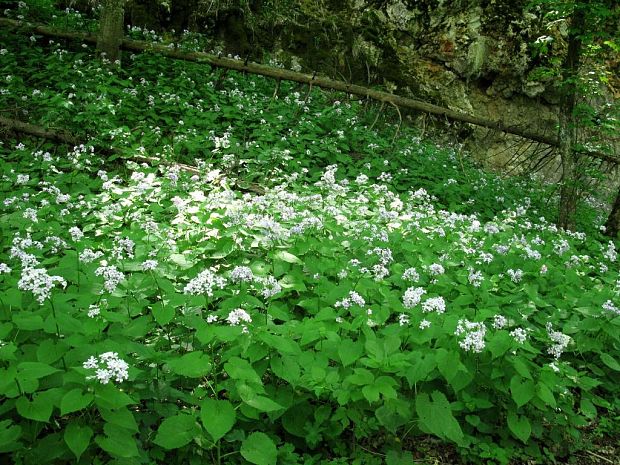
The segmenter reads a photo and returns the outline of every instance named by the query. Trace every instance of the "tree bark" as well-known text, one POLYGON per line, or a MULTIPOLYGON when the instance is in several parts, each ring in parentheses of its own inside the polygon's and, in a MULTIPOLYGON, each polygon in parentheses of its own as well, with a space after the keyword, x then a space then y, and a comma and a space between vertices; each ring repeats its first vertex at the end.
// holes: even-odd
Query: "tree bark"
POLYGON ((583 6, 577 6, 573 13, 568 38, 568 50, 562 67, 563 89, 560 104, 558 142, 563 172, 561 181, 558 226, 568 230, 574 230, 576 225, 576 216, 579 193, 578 183, 579 175, 577 168, 578 157, 575 148, 578 134, 577 130, 578 124, 574 113, 577 95, 577 81, 580 63, 582 43, 581 38, 585 25, 585 12, 583 6))
POLYGON ((124 32, 124 12, 125 0, 102 0, 102 10, 100 18, 100 26, 97 41, 97 49, 109 60, 113 63, 120 58, 120 48, 123 40, 124 32))
POLYGON ((620 186, 612 208, 612 209, 607 220, 605 224, 605 234, 613 239, 617 238, 620 231, 620 186))

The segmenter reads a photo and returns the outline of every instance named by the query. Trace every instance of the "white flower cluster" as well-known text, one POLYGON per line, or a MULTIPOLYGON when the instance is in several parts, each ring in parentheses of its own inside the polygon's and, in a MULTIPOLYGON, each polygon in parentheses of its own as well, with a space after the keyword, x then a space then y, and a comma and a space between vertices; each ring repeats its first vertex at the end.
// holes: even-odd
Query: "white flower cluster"
POLYGON ((403 299, 403 303, 404 307, 410 309, 414 307, 419 304, 423 295, 426 294, 426 290, 420 287, 415 288, 410 286, 405 292, 403 299))
POLYGON ((282 288, 280 284, 275 277, 271 276, 265 277, 259 277, 255 278, 255 281, 260 282, 263 287, 261 291, 262 296, 266 299, 270 298, 276 295, 281 292, 282 288))
POLYGON ((232 326, 236 326, 242 323, 251 323, 252 321, 251 317, 244 309, 238 308, 231 311, 225 320, 232 326))
POLYGON ((441 264, 436 263, 428 266, 428 269, 429 273, 436 276, 441 275, 445 273, 445 269, 444 268, 441 264))
POLYGON ((64 289, 67 284, 64 278, 60 276, 50 276, 45 269, 27 268, 23 269, 21 278, 18 283, 18 287, 20 290, 31 291, 41 305, 50 295, 53 288, 56 283, 60 284, 64 289))
POLYGON ((473 286, 476 287, 480 287, 482 282, 484 279, 480 270, 477 271, 472 268, 469 272, 468 279, 469 283, 473 286))
POLYGON ((108 384, 112 380, 120 383, 128 379, 128 364, 123 360, 118 357, 118 353, 114 352, 106 352, 97 357, 92 356, 82 365, 86 369, 95 369, 95 375, 86 377, 86 379, 96 379, 102 384, 108 384))
POLYGON ((255 278, 254 274, 250 268, 246 266, 235 266, 231 272, 230 278, 232 282, 236 283, 247 282, 252 282, 255 278))
POLYGON ((615 262, 617 259, 617 255, 618 255, 615 249, 615 245, 614 245, 613 241, 609 241, 607 248, 603 253, 603 256, 612 262, 615 262))
POLYGON ((354 305, 361 307, 365 306, 366 303, 364 298, 358 293, 354 291, 350 291, 347 297, 335 303, 334 307, 338 308, 341 307, 345 309, 349 309, 354 305))
POLYGON ((73 241, 76 242, 80 241, 84 236, 84 233, 78 227, 74 226, 69 229, 69 234, 70 234, 73 241))
POLYGON ((508 334, 518 343, 523 345, 527 338, 527 332, 525 329, 518 327, 520 328, 516 328, 508 334))
POLYGON ((215 288, 223 289, 226 284, 226 279, 217 275, 210 269, 205 269, 194 278, 185 286, 184 291, 185 294, 196 295, 205 295, 212 297, 215 288))
POLYGON ((158 260, 149 259, 147 260, 146 260, 142 263, 142 267, 143 271, 150 271, 156 269, 158 265, 158 260))
POLYGON ((519 269, 515 270, 509 269, 506 273, 510 278, 513 283, 517 284, 521 282, 523 275, 523 271, 519 269))
POLYGON ((427 313, 435 311, 438 314, 442 314, 446 311, 446 306, 445 301, 443 297, 439 296, 440 297, 435 297, 427 299, 422 305, 423 312, 427 313))
POLYGON ((483 322, 472 322, 462 318, 458 323, 455 333, 456 336, 465 336, 459 343, 459 346, 466 351, 471 352, 478 353, 482 352, 485 347, 485 343, 486 327, 483 322))
POLYGON ((1 263, 0 261, 0 274, 7 273, 7 274, 12 272, 10 271, 12 271, 10 267, 4 263, 1 263))
POLYGON ((114 292, 119 284, 124 278, 124 274, 120 271, 114 265, 107 266, 104 261, 101 266, 96 269, 94 274, 97 276, 102 276, 104 279, 104 286, 106 290, 110 293, 114 292))
POLYGON ((408 281, 415 282, 419 281, 420 277, 419 274, 415 268, 408 268, 403 272, 402 279, 408 281))
POLYGON ((571 340, 570 336, 564 334, 558 331, 553 330, 553 325, 549 321, 546 325, 546 329, 549 337, 554 344, 547 349, 547 352, 551 355, 556 359, 560 357, 570 342, 571 340))
POLYGON ((135 245, 134 241, 128 238, 121 238, 116 241, 112 251, 112 256, 117 259, 120 260, 124 258, 125 253, 129 259, 134 258, 134 254, 133 250, 135 245))
POLYGON ((620 316, 620 310, 611 300, 607 300, 602 306, 603 309, 607 311, 611 312, 619 316, 620 316))
POLYGON ((399 326, 405 326, 409 324, 410 320, 408 315, 404 314, 400 314, 398 318, 399 326))
POLYGON ((495 329, 501 329, 507 326, 508 322, 507 318, 502 315, 494 315, 494 320, 491 326, 495 329))
POLYGON ((79 255, 79 259, 84 263, 90 263, 102 257, 103 256, 103 252, 99 251, 93 251, 92 249, 88 248, 82 251, 79 255))

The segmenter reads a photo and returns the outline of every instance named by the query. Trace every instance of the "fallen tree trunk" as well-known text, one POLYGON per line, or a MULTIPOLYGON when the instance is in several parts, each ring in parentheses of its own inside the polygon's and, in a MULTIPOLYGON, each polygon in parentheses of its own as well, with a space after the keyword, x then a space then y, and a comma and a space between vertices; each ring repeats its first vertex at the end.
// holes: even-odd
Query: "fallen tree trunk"
MULTIPOLYGON (((0 116, 0 126, 4 126, 7 130, 17 132, 73 146, 79 145, 81 142, 79 138, 64 130, 55 131, 17 120, 7 118, 0 116)), ((179 163, 168 163, 163 160, 153 157, 149 157, 141 155, 133 155, 129 158, 139 161, 177 167, 182 170, 194 174, 200 173, 199 169, 192 166, 179 163)), ((118 154, 122 153, 117 149, 104 146, 103 150, 111 153, 118 154)))
MULTIPOLYGON (((155 52, 170 58, 181 60, 208 64, 212 66, 260 75, 280 80, 282 79, 369 98, 397 106, 443 117, 456 121, 467 123, 510 134, 554 147, 559 147, 559 141, 555 138, 537 133, 526 128, 506 124, 506 122, 489 120, 414 99, 398 96, 390 93, 327 78, 240 60, 225 58, 202 52, 187 52, 166 46, 143 41, 137 41, 124 39, 120 48, 136 52, 155 52)), ((31 25, 0 17, 0 26, 26 30, 28 32, 48 37, 76 40, 96 45, 97 39, 96 35, 74 32, 65 32, 41 25, 31 25)), ((602 152, 580 152, 581 154, 615 164, 620 163, 620 157, 613 156, 602 152)))

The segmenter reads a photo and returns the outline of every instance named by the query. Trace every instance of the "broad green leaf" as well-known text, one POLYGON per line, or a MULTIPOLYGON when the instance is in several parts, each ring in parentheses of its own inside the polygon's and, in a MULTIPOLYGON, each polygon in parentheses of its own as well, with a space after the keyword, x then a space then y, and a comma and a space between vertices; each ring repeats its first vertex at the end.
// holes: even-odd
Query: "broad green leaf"
POLYGON ((95 404, 100 407, 107 409, 115 409, 136 403, 130 396, 111 383, 105 385, 99 384, 95 386, 95 404))
POLYGON ((94 431, 88 426, 81 426, 74 420, 67 425, 64 432, 64 440, 70 450, 76 457, 78 462, 81 456, 88 447, 94 431))
POLYGON ((22 362, 17 366, 18 370, 18 377, 25 380, 38 379, 42 378, 49 375, 61 371, 45 363, 37 362, 22 362))
POLYGON ((613 370, 618 371, 620 371, 620 365, 613 357, 606 353, 603 353, 599 355, 601 359, 605 365, 613 370))
POLYGON ((174 416, 166 418, 162 423, 158 429, 154 442, 155 443, 168 450, 182 447, 190 443, 200 432, 199 426, 197 425, 196 420, 191 414, 180 413, 174 416))
POLYGON ((339 343, 338 348, 338 355, 342 363, 345 367, 352 364, 359 359, 362 355, 364 351, 364 347, 362 343, 358 341, 353 341, 349 339, 344 339, 339 343))
POLYGON ((109 424, 119 426, 131 432, 136 433, 139 431, 138 426, 134 417, 133 413, 126 408, 121 408, 113 410, 103 409, 105 408, 99 408, 99 411, 103 419, 109 424))
POLYGON ((525 444, 527 442, 531 434, 531 426, 529 421, 526 416, 519 416, 515 411, 509 411, 507 418, 507 423, 509 428, 514 435, 525 444))
POLYGON ((386 465, 414 465, 414 461, 411 452, 403 451, 389 450, 386 456, 386 462, 385 460, 386 465))
POLYGON ((274 259, 280 260, 289 263, 293 264, 298 263, 302 263, 302 260, 298 257, 286 251, 282 250, 277 250, 274 255, 274 259))
POLYGON ((247 437, 243 442, 240 451, 242 456, 249 462, 258 465, 275 465, 277 461, 277 449, 275 443, 265 433, 259 432, 254 432, 247 437))
POLYGON ((216 442, 224 436, 227 432, 231 430, 236 421, 236 413, 231 403, 227 400, 206 399, 200 404, 200 416, 204 427, 216 442))
POLYGON ((12 420, 4 420, 0 422, 0 452, 5 452, 11 449, 15 446, 21 446, 18 444, 16 444, 18 440, 22 434, 22 427, 19 425, 12 425, 12 420))
POLYGON ((125 429, 111 424, 106 423, 104 426, 104 430, 105 436, 101 435, 96 436, 95 441, 103 450, 116 457, 127 458, 135 457, 139 455, 136 439, 125 429))
POLYGON ((182 376, 193 378, 200 378, 211 372, 212 365, 208 356, 202 352, 194 351, 183 355, 179 358, 168 361, 168 365, 173 372, 182 376))
POLYGON ((556 401, 553 393, 547 385, 539 381, 536 386, 536 395, 546 404, 554 408, 556 407, 556 401))
POLYGON ((237 386, 240 397, 246 404, 262 412, 270 412, 283 409, 284 407, 276 402, 267 397, 260 395, 250 386, 244 383, 239 383, 237 386))
POLYGON ((250 381, 259 384, 263 384, 260 378, 254 369, 249 362, 238 357, 231 357, 224 365, 224 369, 232 379, 250 381))
POLYGON ((464 440, 464 436, 459 424, 453 415, 450 404, 444 394, 439 391, 434 391, 431 398, 428 394, 424 393, 416 395, 416 411, 419 417, 420 425, 430 432, 441 438, 449 439, 458 444, 462 444, 464 440))
POLYGON ((22 417, 41 422, 48 422, 53 410, 53 405, 45 396, 37 395, 31 402, 25 397, 18 398, 15 405, 18 412, 22 417))
POLYGON ((152 307, 152 313, 154 318, 156 322, 162 326, 166 325, 171 322, 175 315, 175 309, 172 305, 161 302, 156 302, 152 307))
POLYGON ((63 416, 69 413, 76 411, 81 410, 86 407, 92 402, 94 398, 93 394, 89 393, 83 394, 82 388, 75 388, 64 395, 61 401, 60 405, 61 415, 63 416))
POLYGON ((523 380, 520 376, 516 375, 511 378, 510 384, 510 389, 512 397, 519 408, 529 402, 534 396, 536 394, 534 382, 530 380, 523 380))

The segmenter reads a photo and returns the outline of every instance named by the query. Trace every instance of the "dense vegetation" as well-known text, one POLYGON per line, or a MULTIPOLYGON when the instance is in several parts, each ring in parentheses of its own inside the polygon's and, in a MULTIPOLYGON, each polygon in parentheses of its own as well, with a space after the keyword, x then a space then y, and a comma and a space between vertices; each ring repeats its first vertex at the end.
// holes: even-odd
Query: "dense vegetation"
MULTIPOLYGON (((423 438, 434 437, 452 446, 463 460, 476 463, 506 463, 522 459, 561 460, 618 430, 620 418, 620 280, 616 247, 598 232, 605 213, 585 205, 580 217, 582 232, 563 232, 554 227, 554 189, 528 177, 504 179, 479 169, 456 148, 439 148, 416 137, 412 129, 397 127, 363 108, 365 103, 282 83, 276 97, 272 81, 145 54, 124 56, 123 68, 107 66, 86 47, 16 34, 0 36, 0 106, 11 116, 51 128, 64 128, 84 139, 84 145, 73 147, 4 134, 0 173, 0 458, 19 464, 98 463, 410 464, 424 456, 423 438)), ((77 25, 81 18, 72 11, 57 16, 57 22, 77 25)), ((188 34, 184 39, 188 48, 200 38, 188 34)))

